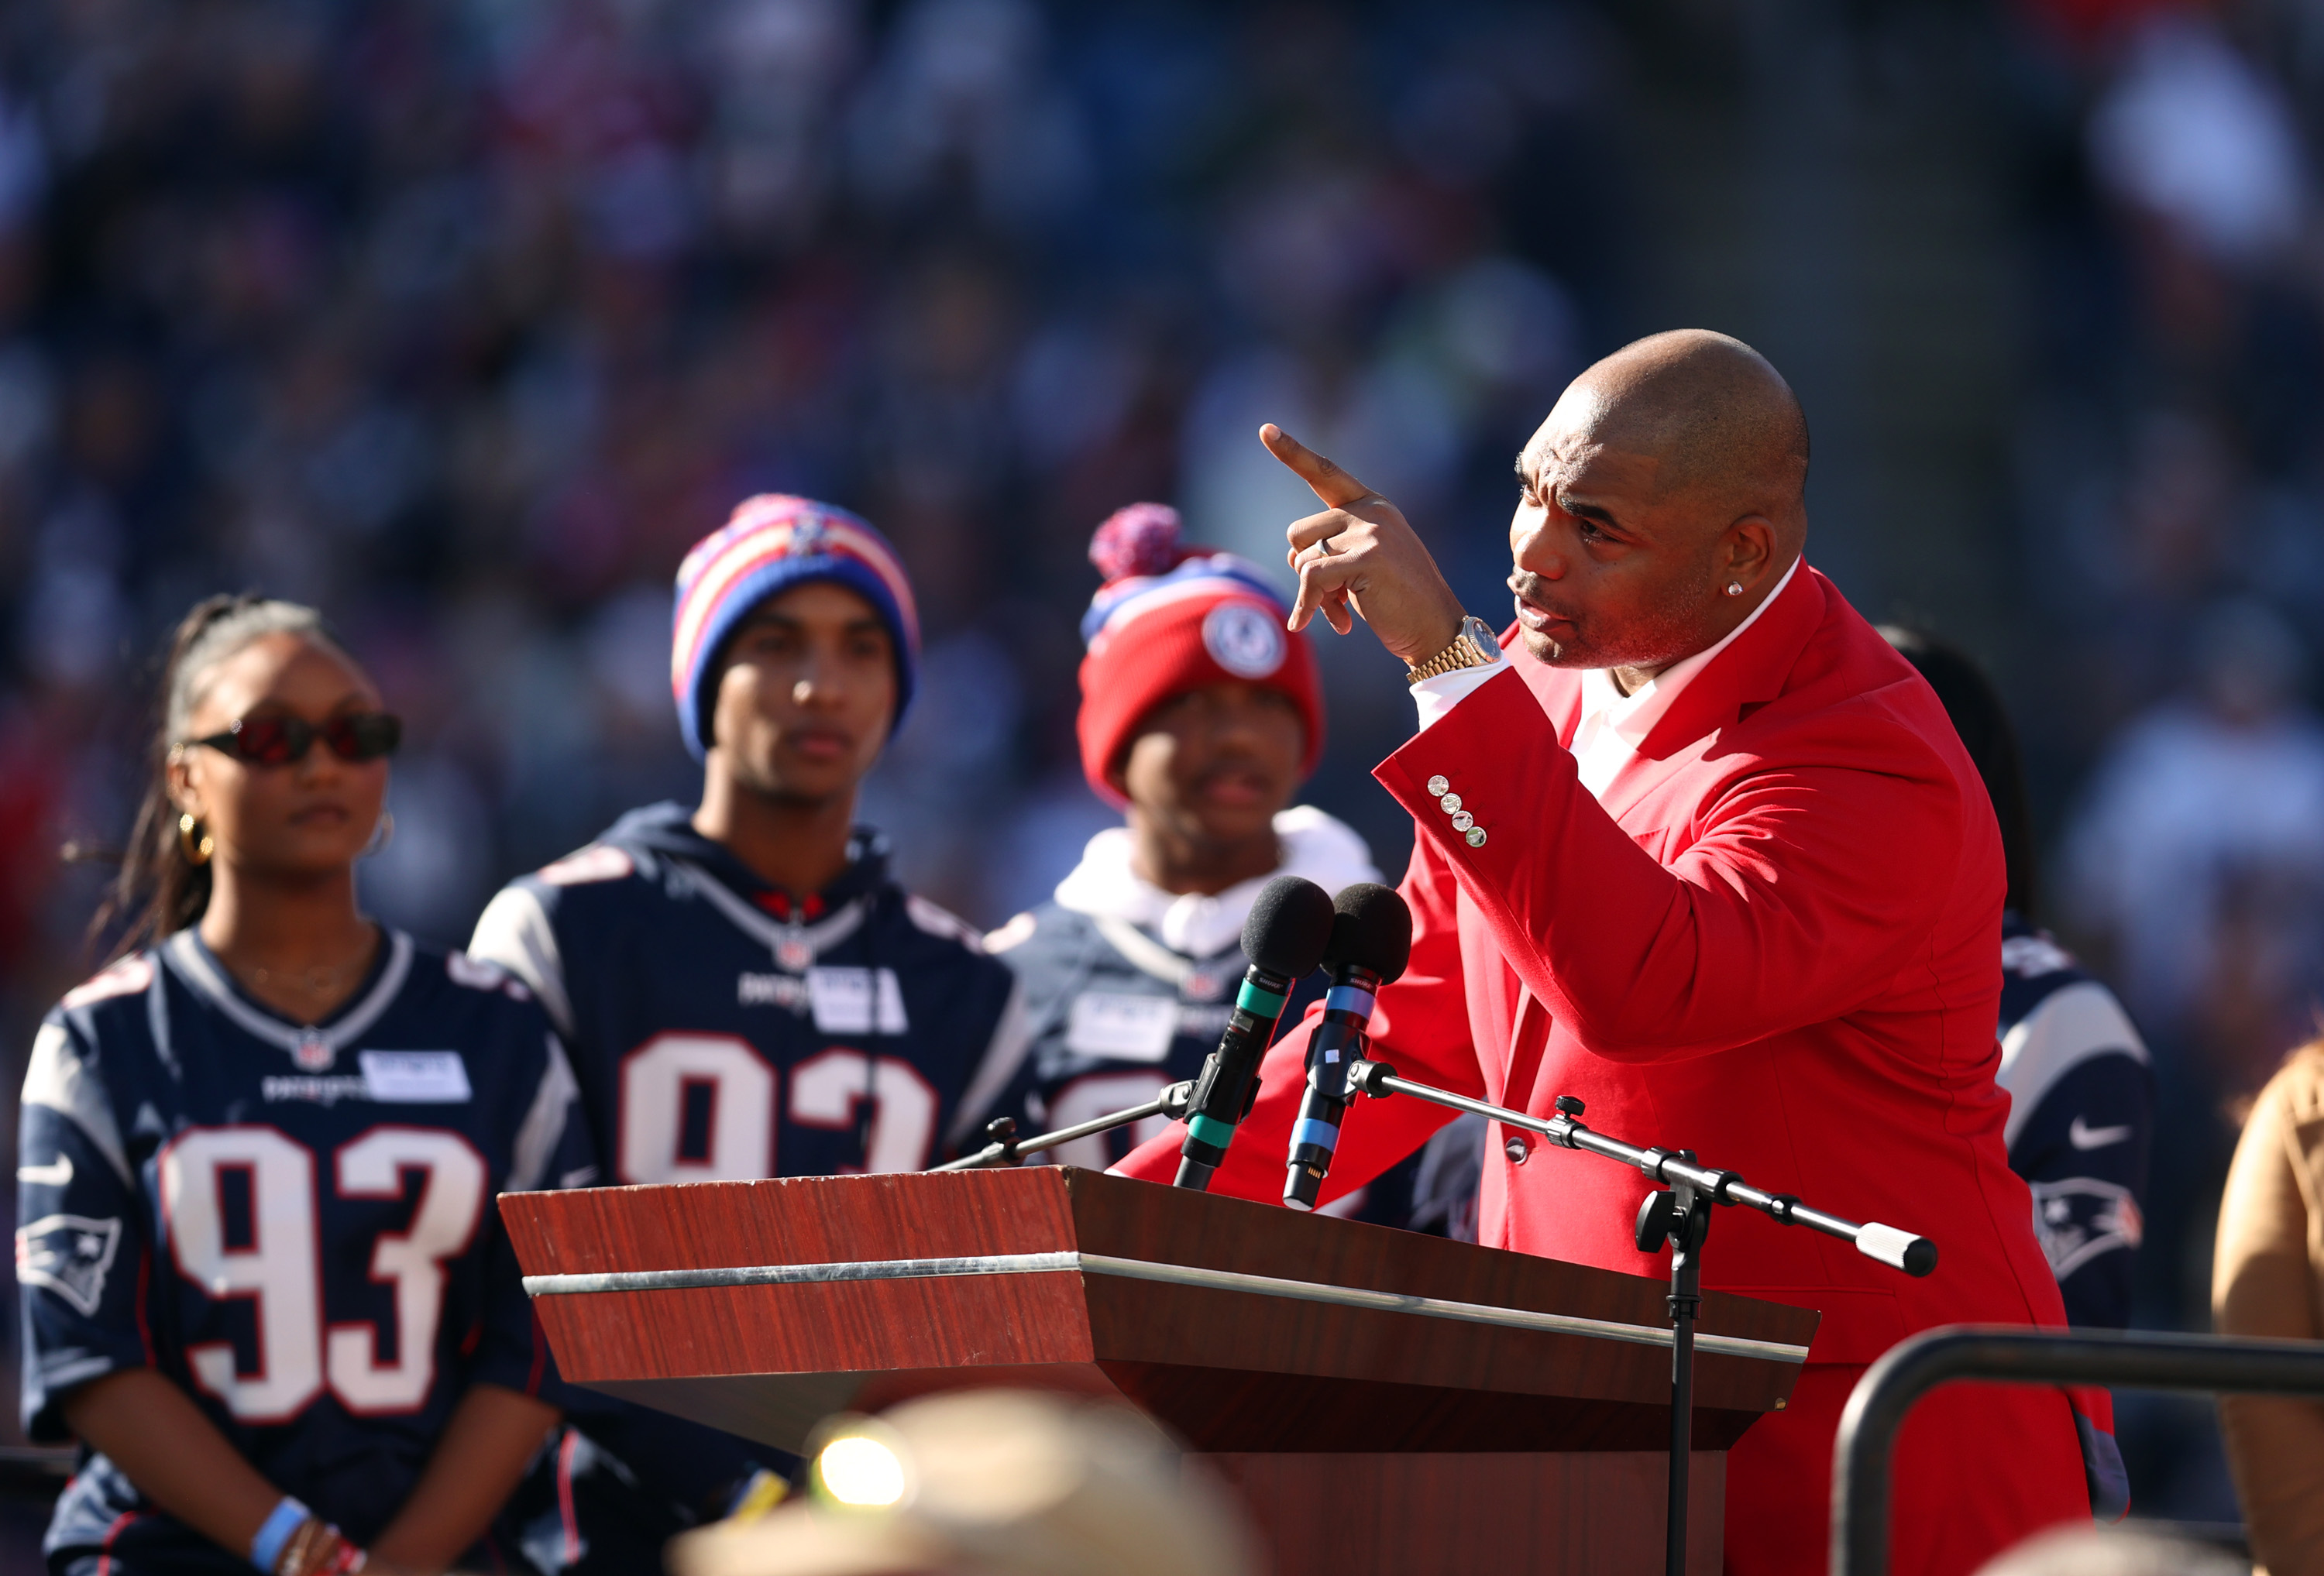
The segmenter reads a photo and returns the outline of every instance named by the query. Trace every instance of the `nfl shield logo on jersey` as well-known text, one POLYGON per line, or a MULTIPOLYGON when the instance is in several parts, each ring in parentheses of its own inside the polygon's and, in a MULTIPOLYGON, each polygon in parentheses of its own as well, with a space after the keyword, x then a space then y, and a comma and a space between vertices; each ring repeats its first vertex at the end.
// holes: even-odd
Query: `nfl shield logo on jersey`
POLYGON ((295 1064, 304 1071, 317 1073, 327 1071, 333 1064, 337 1056, 333 1046, 319 1035, 310 1030, 301 1034, 291 1054, 295 1064))

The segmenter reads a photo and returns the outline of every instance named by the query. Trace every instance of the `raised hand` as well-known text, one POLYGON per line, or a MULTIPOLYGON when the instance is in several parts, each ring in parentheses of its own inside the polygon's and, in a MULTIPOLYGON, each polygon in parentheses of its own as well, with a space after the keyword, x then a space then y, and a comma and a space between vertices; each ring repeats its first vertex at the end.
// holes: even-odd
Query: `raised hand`
POLYGON ((1305 481, 1326 509, 1287 528, 1287 562, 1299 576, 1299 592, 1288 627, 1300 631, 1319 611, 1336 631, 1348 634, 1360 615, 1390 653, 1415 666, 1447 648, 1458 633, 1464 610, 1401 512, 1333 461, 1311 450, 1271 422, 1259 429, 1260 440, 1272 455, 1305 481))

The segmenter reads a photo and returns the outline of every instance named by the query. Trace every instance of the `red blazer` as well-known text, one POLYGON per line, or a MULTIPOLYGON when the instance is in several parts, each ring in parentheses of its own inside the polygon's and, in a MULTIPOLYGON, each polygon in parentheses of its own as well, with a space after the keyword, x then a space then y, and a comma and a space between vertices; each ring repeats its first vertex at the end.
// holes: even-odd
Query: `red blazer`
MULTIPOLYGON (((1582 786, 1567 748, 1580 718, 1581 677, 1523 657, 1382 763, 1376 777, 1414 816, 1419 836, 1402 889, 1416 918, 1410 968, 1379 995, 1374 1052, 1410 1076, 1546 1116, 1559 1093, 1582 1097, 1591 1126, 1637 1144, 1692 1148, 1761 1186, 1932 1237, 1941 1253, 1933 1276, 1914 1281, 1833 1240, 1737 1208, 1719 1210, 1704 1259, 1705 1285, 1823 1311, 1810 1363, 1865 1364, 1912 1331, 1960 1320, 2063 1324, 2062 1303, 2033 1232, 2029 1190, 2009 1169, 2002 1135, 2008 1101, 1994 1083, 2004 865, 1997 823, 1981 783, 1934 694, 1821 575, 1805 567, 1757 621, 1692 679, 1599 800, 1582 786), (1488 838, 1472 849, 1425 785, 1442 775, 1488 838)), ((1522 1164, 1507 1159, 1498 1126, 1487 1146, 1480 1235, 1488 1244, 1654 1276, 1666 1272, 1630 1238, 1646 1180, 1626 1167, 1528 1140, 1522 1164)), ((1242 1197, 1279 1199, 1307 1036, 1295 1033, 1266 1060, 1260 1098, 1213 1185, 1242 1197)), ((1351 1106, 1325 1198, 1349 1191, 1416 1148, 1450 1113, 1399 1096, 1351 1106)), ((1177 1129, 1125 1160, 1125 1173, 1167 1181, 1182 1134, 1177 1129)))

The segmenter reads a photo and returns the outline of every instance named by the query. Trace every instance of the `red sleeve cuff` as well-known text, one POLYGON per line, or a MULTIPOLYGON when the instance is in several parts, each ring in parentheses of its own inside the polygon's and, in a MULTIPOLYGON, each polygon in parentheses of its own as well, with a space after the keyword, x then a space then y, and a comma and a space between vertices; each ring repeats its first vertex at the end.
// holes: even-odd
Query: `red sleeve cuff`
MULTIPOLYGON (((1433 842, 1455 871, 1468 871, 1492 880, 1513 865, 1525 832, 1536 829, 1565 783, 1523 787, 1524 772, 1511 770, 1520 737, 1537 752, 1551 724, 1520 675, 1511 666, 1485 683, 1434 723, 1416 734, 1375 770, 1376 779, 1413 816, 1418 834, 1433 842)), ((1570 753, 1553 746, 1554 770, 1570 781, 1574 770, 1570 753)))

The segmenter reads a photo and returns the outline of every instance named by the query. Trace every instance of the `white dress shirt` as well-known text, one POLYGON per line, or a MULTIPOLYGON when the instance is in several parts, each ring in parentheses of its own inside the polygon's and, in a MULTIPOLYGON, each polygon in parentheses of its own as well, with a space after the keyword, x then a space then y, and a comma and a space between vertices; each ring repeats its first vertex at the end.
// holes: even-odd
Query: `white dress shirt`
MULTIPOLYGON (((1667 668, 1626 696, 1605 668, 1582 673, 1582 711, 1571 747, 1582 785, 1596 797, 1635 755, 1637 749, 1692 678, 1749 627, 1783 593, 1803 562, 1796 558, 1773 590, 1744 621, 1715 644, 1667 668)), ((1477 688, 1510 664, 1506 652, 1491 664, 1460 669, 1419 681, 1411 687, 1419 718, 1418 732, 1426 730, 1477 688)))

